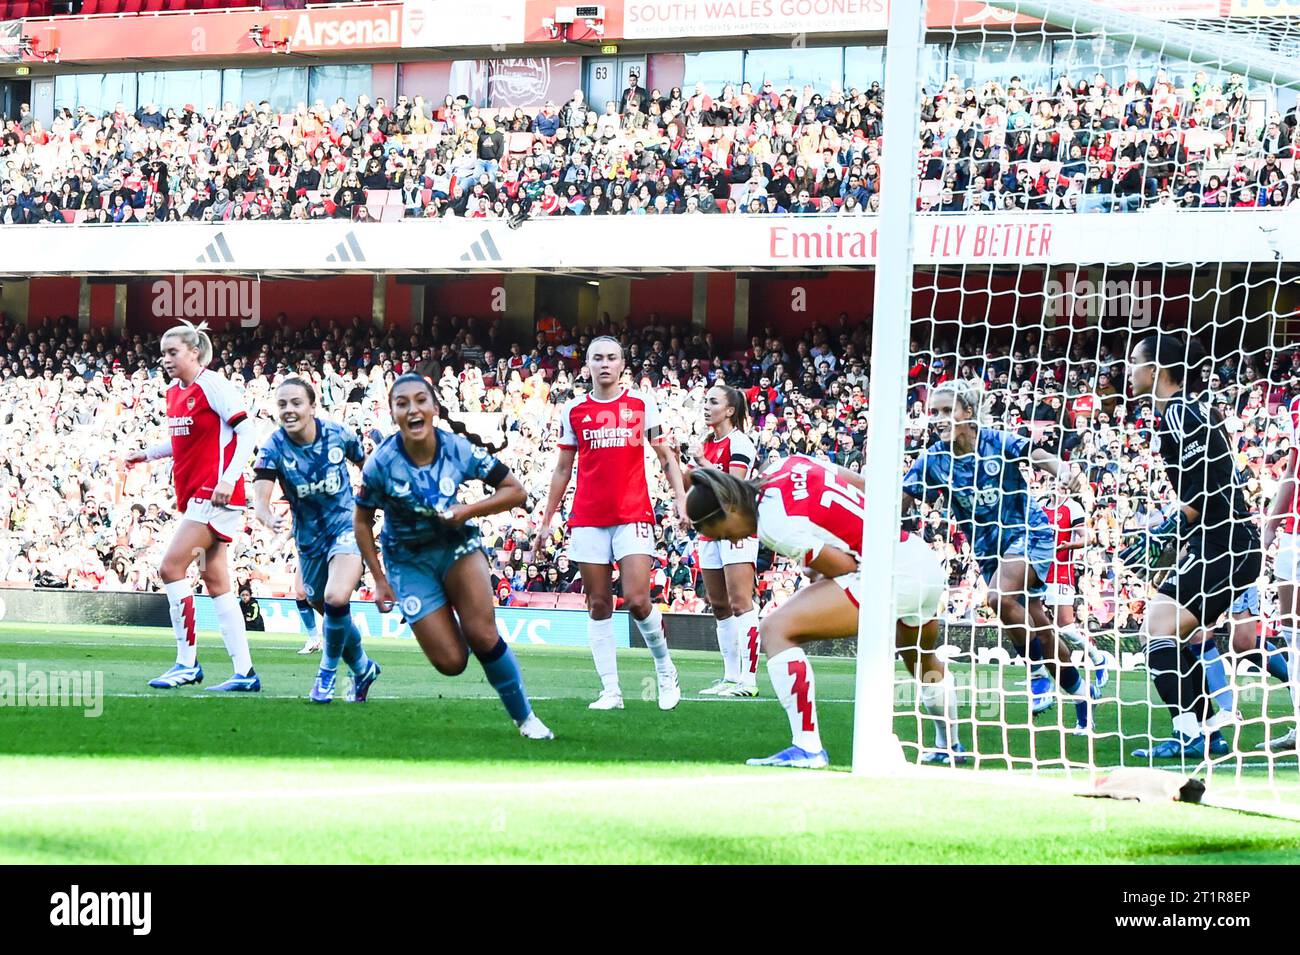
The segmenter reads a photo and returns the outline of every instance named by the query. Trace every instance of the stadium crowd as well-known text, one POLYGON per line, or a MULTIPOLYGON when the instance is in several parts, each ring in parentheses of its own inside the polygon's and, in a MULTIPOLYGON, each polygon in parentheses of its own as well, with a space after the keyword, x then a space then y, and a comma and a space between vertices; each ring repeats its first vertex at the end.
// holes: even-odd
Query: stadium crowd
MULTIPOLYGON (((529 508, 482 521, 501 604, 519 600, 521 592, 578 592, 581 580, 563 554, 563 529, 535 553, 530 522, 545 495, 558 434, 558 409, 588 381, 581 360, 589 336, 612 331, 626 343, 631 383, 652 393, 680 447, 703 435, 702 402, 706 387, 720 380, 743 388, 749 400, 751 433, 765 461, 798 452, 860 468, 866 434, 869 325, 844 314, 789 343, 767 331, 742 351, 720 353, 709 335, 657 322, 629 334, 604 318, 597 329, 541 333, 531 348, 494 339, 490 328, 453 318, 433 319, 421 334, 400 336, 362 321, 318 322, 293 331, 278 321, 215 336, 214 367, 241 388, 263 432, 273 429, 270 396, 278 380, 295 373, 315 383, 320 414, 358 429, 369 448, 392 428, 385 395, 395 376, 412 368, 435 381, 444 406, 486 437, 509 438, 503 457, 529 492, 529 508)), ((106 590, 158 590, 157 570, 173 516, 168 462, 126 469, 122 459, 164 434, 164 381, 150 337, 78 331, 74 320, 47 320, 38 328, 0 324, 0 584, 106 590)), ((907 458, 927 441, 926 393, 951 374, 984 377, 992 423, 1021 432, 1086 472, 1089 545, 1081 561, 1079 614, 1094 629, 1134 629, 1144 606, 1146 584, 1116 572, 1112 554, 1169 494, 1147 440, 1153 420, 1150 406, 1126 399, 1123 364, 1128 342, 1086 331, 1069 337, 1023 328, 1010 340, 980 328, 955 341, 936 324, 930 338, 912 342, 907 458)), ((1277 422, 1278 407, 1300 391, 1300 351, 1236 353, 1218 362, 1204 379, 1236 439, 1252 507, 1266 508, 1290 447, 1277 422)), ((663 480, 651 469, 666 561, 653 578, 654 597, 665 608, 690 612, 707 610, 690 535, 674 525, 663 480)), ((922 509, 923 536, 947 558, 951 573, 949 619, 985 620, 984 589, 969 545, 940 504, 922 509)), ((296 558, 287 539, 278 539, 249 516, 249 538, 235 549, 235 572, 257 595, 292 594, 296 558)), ((797 568, 780 565, 761 574, 760 603, 768 610, 801 585, 797 568)))
MULTIPOLYGON (((539 110, 492 109, 451 94, 437 105, 419 96, 313 102, 279 114, 267 103, 118 108, 105 113, 62 107, 46 130, 25 103, 4 125, 0 145, 0 224, 346 218, 362 221, 452 215, 476 218, 570 215, 770 213, 855 215, 874 210, 878 202, 883 95, 879 83, 844 91, 727 84, 720 89, 644 89, 635 75, 617 101, 588 103, 579 89, 564 103, 548 102, 539 110)), ((1017 78, 968 87, 955 76, 921 98, 920 208, 929 211, 1130 211, 1142 208, 1288 207, 1300 199, 1295 112, 1252 115, 1245 81, 1235 74, 1219 85, 1201 72, 1180 83, 1162 69, 1144 82, 1132 71, 1123 83, 1059 76, 1051 86, 1029 89, 1017 78)))

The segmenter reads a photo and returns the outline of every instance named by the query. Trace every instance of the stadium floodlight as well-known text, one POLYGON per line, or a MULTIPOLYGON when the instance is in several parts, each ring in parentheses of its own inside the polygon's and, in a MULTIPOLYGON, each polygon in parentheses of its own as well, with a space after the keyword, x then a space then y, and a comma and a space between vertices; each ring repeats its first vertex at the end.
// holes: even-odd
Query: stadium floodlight
POLYGON ((894 551, 899 535, 902 478, 895 449, 902 446, 905 395, 897 385, 906 381, 913 271, 913 225, 917 185, 914 169, 919 121, 916 92, 921 50, 924 46, 925 2, 890 4, 887 40, 882 167, 885 171, 881 195, 879 229, 879 257, 876 264, 869 391, 869 440, 866 458, 866 498, 869 503, 865 517, 854 720, 853 769, 855 773, 886 773, 902 765, 902 752, 893 731, 895 603, 893 581, 894 551))

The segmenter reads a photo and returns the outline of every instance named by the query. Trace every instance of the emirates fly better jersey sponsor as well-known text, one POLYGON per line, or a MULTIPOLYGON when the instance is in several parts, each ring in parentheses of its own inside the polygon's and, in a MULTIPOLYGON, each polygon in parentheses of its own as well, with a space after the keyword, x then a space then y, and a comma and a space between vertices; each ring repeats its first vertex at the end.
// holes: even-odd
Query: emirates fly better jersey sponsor
POLYGON ((758 505, 758 537, 778 554, 799 560, 807 567, 828 543, 861 558, 865 517, 865 494, 839 477, 833 466, 802 456, 792 456, 773 465, 764 472, 762 478, 764 489, 758 505))
POLYGON ((560 449, 577 450, 577 483, 569 527, 603 527, 654 522, 646 474, 645 448, 660 436, 660 419, 653 398, 638 391, 623 389, 613 398, 602 401, 589 394, 566 402, 561 413, 560 449))
MULTIPOLYGON (((205 368, 189 387, 183 387, 179 379, 173 381, 166 391, 167 415, 172 447, 173 478, 178 508, 184 510, 191 499, 210 500, 221 475, 232 461, 235 449, 234 427, 248 416, 242 396, 227 379, 205 368)), ((234 508, 246 505, 244 478, 240 475, 234 486, 229 504, 234 508)))

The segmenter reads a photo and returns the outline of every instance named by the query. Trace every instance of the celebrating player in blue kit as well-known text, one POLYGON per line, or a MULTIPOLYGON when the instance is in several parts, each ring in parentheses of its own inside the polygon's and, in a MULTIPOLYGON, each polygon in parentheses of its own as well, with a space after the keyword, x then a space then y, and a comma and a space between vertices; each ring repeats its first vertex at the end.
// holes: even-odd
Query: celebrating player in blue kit
POLYGON ((982 424, 983 387, 978 380, 954 379, 934 387, 928 404, 938 439, 922 451, 903 480, 903 513, 907 515, 917 500, 934 501, 946 490, 951 510, 968 538, 989 590, 988 600, 1007 629, 1008 638, 1024 654, 1033 638, 1040 641, 1048 668, 1056 672, 1058 686, 1076 699, 1079 729, 1089 726, 1087 695, 1082 676, 1071 663, 1069 646, 1058 637, 1041 601, 1055 553, 1055 533, 1040 503, 1032 496, 1020 466, 1027 463, 1064 481, 1067 471, 1060 459, 1040 449, 1031 449, 1029 440, 982 424))
POLYGON ((292 513, 302 586, 307 602, 324 613, 324 643, 321 665, 308 698, 317 703, 331 702, 340 658, 349 665, 353 682, 347 698, 362 703, 381 670, 364 652, 360 634, 351 618, 350 600, 362 575, 362 562, 352 525, 354 498, 346 461, 361 465, 366 459, 358 437, 344 426, 315 417, 316 394, 310 383, 293 376, 282 382, 275 392, 275 412, 280 425, 263 446, 255 464, 255 497, 257 517, 275 532, 282 531, 283 518, 270 509, 274 482, 279 481, 292 513))
POLYGON ((417 374, 404 374, 396 379, 389 394, 390 412, 400 431, 381 442, 363 469, 363 487, 355 510, 354 529, 358 545, 376 584, 376 603, 384 613, 397 604, 429 660, 439 672, 452 677, 463 672, 472 650, 524 738, 553 739, 554 735, 532 710, 515 657, 496 630, 493 591, 486 555, 474 519, 524 505, 525 488, 493 452, 446 414, 428 381, 417 374), (466 481, 481 481, 495 491, 472 504, 458 503, 458 492, 466 481), (375 511, 383 509, 382 564, 374 536, 375 511), (435 427, 435 417, 442 417, 456 433, 435 427))

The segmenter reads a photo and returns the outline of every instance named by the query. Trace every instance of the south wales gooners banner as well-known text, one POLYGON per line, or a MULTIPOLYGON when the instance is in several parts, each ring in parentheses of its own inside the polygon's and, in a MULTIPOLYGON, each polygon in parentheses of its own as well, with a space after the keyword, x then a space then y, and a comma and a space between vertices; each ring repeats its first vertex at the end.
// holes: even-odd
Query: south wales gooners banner
POLYGON ((670 3, 659 0, 624 3, 623 36, 628 39, 817 33, 877 32, 887 28, 887 3, 883 0, 676 0, 670 3))

